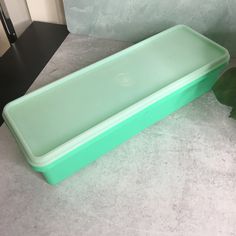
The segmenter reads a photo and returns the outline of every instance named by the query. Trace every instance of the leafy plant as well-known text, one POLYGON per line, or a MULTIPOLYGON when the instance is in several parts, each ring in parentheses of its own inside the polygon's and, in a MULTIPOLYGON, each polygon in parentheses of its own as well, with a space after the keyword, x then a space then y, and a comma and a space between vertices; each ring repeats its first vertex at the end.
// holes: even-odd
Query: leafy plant
POLYGON ((232 68, 231 68, 225 72, 223 74, 216 83, 213 88, 213 91, 218 101, 223 104, 228 106, 232 107, 232 110, 229 116, 235 119, 236 119, 236 67, 232 68))

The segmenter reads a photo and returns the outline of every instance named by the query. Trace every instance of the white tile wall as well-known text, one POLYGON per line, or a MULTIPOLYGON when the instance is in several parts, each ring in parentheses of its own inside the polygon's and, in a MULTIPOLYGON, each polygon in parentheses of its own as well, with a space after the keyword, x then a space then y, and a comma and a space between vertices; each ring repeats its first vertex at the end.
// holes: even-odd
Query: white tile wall
POLYGON ((2 56, 6 51, 9 47, 10 46, 6 35, 1 22, 0 23, 0 56, 2 56))

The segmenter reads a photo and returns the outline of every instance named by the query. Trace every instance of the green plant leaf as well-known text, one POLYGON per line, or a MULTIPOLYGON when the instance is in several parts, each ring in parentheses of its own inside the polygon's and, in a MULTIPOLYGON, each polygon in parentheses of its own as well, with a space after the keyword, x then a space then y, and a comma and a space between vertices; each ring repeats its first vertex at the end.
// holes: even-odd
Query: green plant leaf
POLYGON ((225 105, 233 107, 230 115, 230 117, 236 119, 236 68, 230 68, 230 69, 223 73, 223 74, 216 83, 213 88, 213 91, 218 101, 225 105))
POLYGON ((234 107, 231 112, 230 114, 230 118, 231 117, 235 119, 236 119, 236 108, 234 107))

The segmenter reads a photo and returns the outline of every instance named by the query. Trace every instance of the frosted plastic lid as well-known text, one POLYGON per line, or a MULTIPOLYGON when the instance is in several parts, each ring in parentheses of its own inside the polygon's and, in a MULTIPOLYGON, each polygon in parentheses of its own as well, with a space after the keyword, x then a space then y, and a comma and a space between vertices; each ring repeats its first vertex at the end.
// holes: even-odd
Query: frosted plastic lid
POLYGON ((106 130, 119 123, 160 99, 223 64, 229 61, 229 55, 227 50, 188 27, 180 25, 158 34, 100 61, 20 98, 7 105, 4 110, 4 116, 8 125, 16 136, 30 163, 35 166, 46 166, 72 150, 99 135, 106 130))

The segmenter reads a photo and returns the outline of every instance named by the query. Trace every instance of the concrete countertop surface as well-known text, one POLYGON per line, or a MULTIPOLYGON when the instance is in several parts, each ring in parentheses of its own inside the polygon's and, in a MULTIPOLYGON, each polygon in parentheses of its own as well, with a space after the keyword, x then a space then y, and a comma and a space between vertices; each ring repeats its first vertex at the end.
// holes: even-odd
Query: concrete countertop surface
MULTIPOLYGON (((202 236, 232 236, 236 235, 236 121, 228 118, 230 108, 218 103, 211 91, 162 121, 152 126, 104 156, 89 166, 57 186, 50 186, 43 179, 40 174, 33 172, 24 159, 5 124, 0 127, 0 236, 7 236, 42 236, 119 235, 202 236)), ((122 42, 69 35, 30 88, 30 91, 49 83, 124 48, 130 44, 122 42)))

